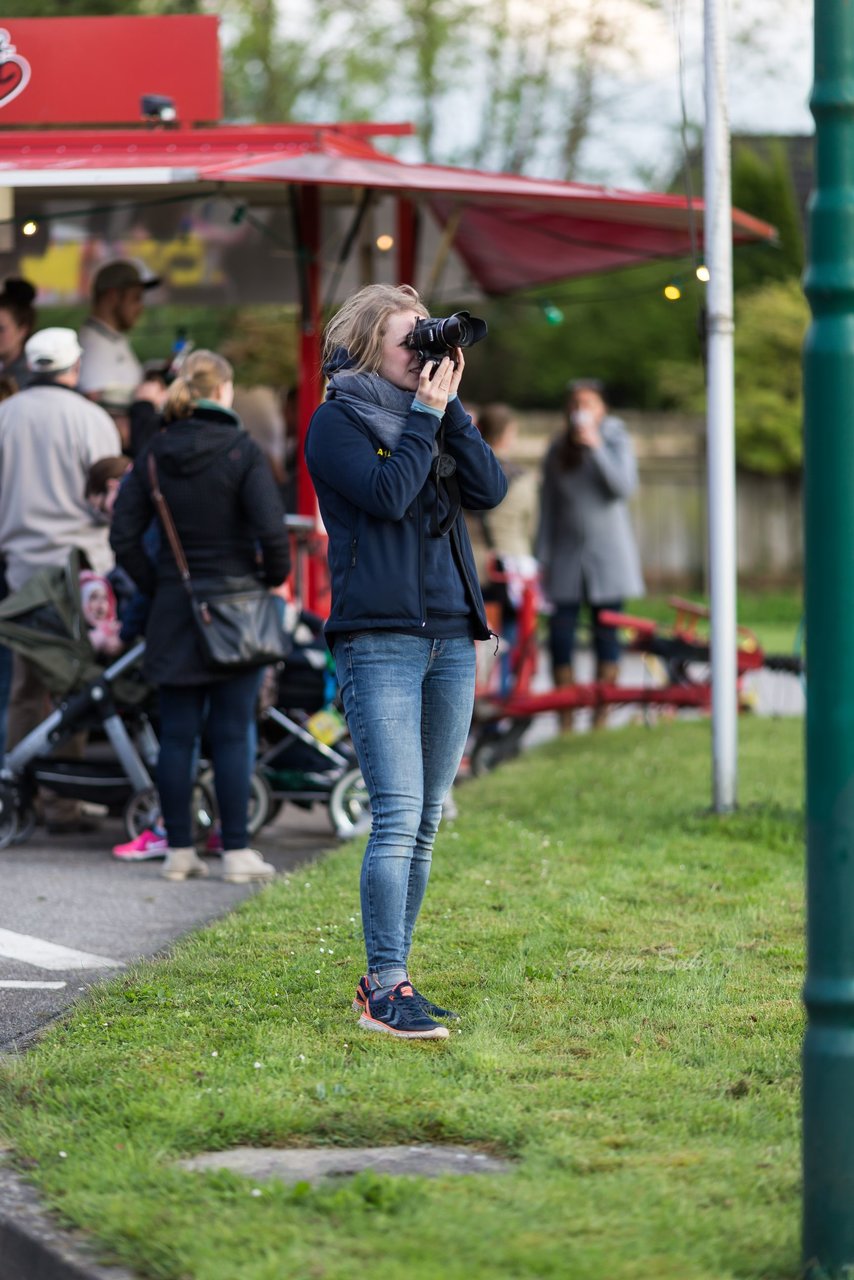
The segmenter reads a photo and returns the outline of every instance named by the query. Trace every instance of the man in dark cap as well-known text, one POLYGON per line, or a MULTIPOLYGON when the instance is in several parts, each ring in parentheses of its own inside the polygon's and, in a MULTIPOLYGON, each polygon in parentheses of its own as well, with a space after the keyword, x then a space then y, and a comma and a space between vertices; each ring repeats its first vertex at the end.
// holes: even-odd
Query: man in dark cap
POLYGON ((79 390, 93 399, 99 399, 105 388, 125 387, 132 394, 144 379, 143 369, 127 338, 142 314, 144 292, 160 285, 160 279, 150 274, 143 264, 130 259, 116 259, 101 264, 92 280, 92 312, 80 329, 79 338, 83 353, 80 373, 79 390))

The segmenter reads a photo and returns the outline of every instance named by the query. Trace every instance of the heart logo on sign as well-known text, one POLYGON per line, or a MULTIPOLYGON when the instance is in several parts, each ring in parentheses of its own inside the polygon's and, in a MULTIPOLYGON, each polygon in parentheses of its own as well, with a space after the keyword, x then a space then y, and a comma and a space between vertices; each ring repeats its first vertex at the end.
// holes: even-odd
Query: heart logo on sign
POLYGON ((7 30, 0 28, 0 108, 4 107, 21 93, 29 82, 31 74, 30 65, 26 58, 18 54, 7 30))

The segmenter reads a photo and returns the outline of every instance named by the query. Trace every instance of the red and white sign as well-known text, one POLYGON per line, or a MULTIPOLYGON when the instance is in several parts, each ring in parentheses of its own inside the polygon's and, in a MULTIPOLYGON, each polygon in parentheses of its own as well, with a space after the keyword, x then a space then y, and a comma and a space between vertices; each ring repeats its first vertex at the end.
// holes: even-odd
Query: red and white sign
POLYGON ((140 102, 143 95, 162 95, 172 99, 181 125, 218 121, 221 114, 221 89, 218 42, 218 18, 206 15, 177 15, 171 16, 3 19, 0 29, 0 129, 8 125, 82 124, 127 124, 141 121, 140 102))
POLYGON ((5 107, 27 87, 31 77, 31 68, 27 59, 18 54, 7 30, 0 28, 0 107, 5 107))

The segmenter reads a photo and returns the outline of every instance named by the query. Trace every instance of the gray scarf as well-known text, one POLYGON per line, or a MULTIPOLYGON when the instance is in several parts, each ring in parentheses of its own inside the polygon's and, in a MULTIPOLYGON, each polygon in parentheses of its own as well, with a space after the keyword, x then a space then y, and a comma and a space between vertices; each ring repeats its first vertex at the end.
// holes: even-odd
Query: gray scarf
POLYGON ((401 389, 374 373, 341 371, 334 374, 328 384, 327 399, 332 398, 351 407, 379 439, 385 447, 393 450, 399 440, 415 397, 411 391, 401 389))

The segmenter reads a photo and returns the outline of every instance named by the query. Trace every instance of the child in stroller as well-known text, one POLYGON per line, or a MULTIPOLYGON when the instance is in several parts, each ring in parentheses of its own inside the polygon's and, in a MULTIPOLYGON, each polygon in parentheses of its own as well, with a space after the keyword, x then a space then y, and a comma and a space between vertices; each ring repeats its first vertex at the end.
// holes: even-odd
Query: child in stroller
POLYGON ((20 590, 0 603, 0 642, 29 658, 58 704, 48 717, 6 755, 0 775, 0 848, 27 838, 35 824, 34 800, 40 785, 59 795, 123 810, 128 831, 138 823, 140 813, 155 803, 151 772, 159 750, 146 707, 151 693, 138 672, 144 647, 140 642, 106 667, 99 661, 84 612, 80 581, 92 583, 90 567, 80 551, 70 552, 65 566, 41 570, 20 590), (100 729, 112 748, 113 758, 62 759, 53 753, 76 733, 100 729))
MULTIPOLYGON (((139 642, 106 667, 93 647, 80 589, 93 580, 83 554, 72 550, 64 567, 41 570, 23 589, 0 603, 0 641, 35 663, 57 703, 56 709, 6 756, 0 775, 0 849, 29 838, 35 826, 34 796, 41 785, 61 795, 103 805, 123 815, 128 842, 136 846, 144 834, 155 834, 161 808, 153 780, 158 752, 155 699, 140 673, 144 644, 139 642), (98 731, 112 747, 112 757, 96 749, 84 760, 65 760, 53 753, 80 730, 98 731)), ((335 833, 344 839, 366 830, 370 814, 365 788, 347 737, 343 719, 334 709, 335 681, 328 664, 319 619, 303 613, 294 630, 294 651, 283 671, 276 675, 273 700, 259 715, 257 756, 250 797, 250 830, 253 834, 275 817, 286 800, 306 809, 318 803, 327 804, 335 833)), ((208 837, 208 852, 214 851, 216 811, 211 780, 201 758, 196 813, 201 835, 208 837)), ((159 856, 155 848, 142 856, 159 856)))

